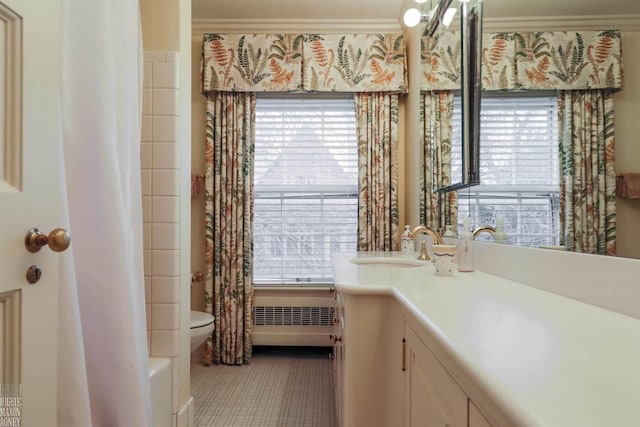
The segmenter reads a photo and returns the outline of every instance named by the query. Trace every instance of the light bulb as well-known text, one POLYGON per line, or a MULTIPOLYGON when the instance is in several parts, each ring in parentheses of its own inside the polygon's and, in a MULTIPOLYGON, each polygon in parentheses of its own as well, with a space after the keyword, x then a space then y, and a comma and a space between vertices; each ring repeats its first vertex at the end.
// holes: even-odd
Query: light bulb
POLYGON ((419 10, 415 8, 410 8, 404 13, 403 20, 406 26, 410 27, 414 27, 420 23, 421 18, 421 14, 419 10))
POLYGON ((420 4, 425 3, 429 0, 415 0, 415 2, 420 4))
POLYGON ((444 14, 443 17, 442 22, 447 28, 451 24, 455 15, 458 9, 454 8, 448 8, 444 14))

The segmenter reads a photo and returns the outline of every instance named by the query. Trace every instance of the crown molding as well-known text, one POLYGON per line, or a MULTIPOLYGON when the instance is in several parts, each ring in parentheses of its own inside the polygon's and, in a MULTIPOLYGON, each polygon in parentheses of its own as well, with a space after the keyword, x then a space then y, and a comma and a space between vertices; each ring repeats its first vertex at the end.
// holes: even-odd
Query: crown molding
POLYGON ((204 33, 211 32, 238 33, 322 33, 326 34, 352 32, 377 32, 382 33, 401 32, 402 28, 398 19, 357 20, 349 19, 329 19, 295 20, 286 19, 278 20, 243 19, 192 19, 192 36, 200 36, 204 33))
POLYGON ((609 15, 605 16, 554 16, 532 17, 500 18, 483 18, 483 29, 485 32, 508 31, 558 31, 591 30, 616 29, 623 31, 640 31, 640 15, 609 15))
MULTIPOLYGON (((381 33, 398 32, 405 30, 398 19, 359 20, 347 19, 278 20, 240 19, 192 19, 192 34, 199 37, 208 32, 241 33, 324 33, 328 34, 350 32, 377 32, 381 33)), ((494 18, 483 18, 483 30, 487 32, 508 31, 562 31, 616 29, 623 31, 640 31, 640 15, 577 16, 494 18)))

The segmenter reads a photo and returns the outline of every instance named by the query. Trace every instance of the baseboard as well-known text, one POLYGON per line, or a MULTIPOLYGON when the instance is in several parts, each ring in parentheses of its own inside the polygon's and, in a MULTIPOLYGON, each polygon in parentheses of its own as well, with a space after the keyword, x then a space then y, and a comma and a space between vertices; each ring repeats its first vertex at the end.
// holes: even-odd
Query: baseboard
POLYGON ((275 330, 268 330, 272 327, 256 327, 253 333, 252 345, 279 346, 299 346, 324 347, 333 345, 330 335, 332 332, 332 327, 309 327, 304 329, 314 329, 314 331, 296 332, 290 332, 282 331, 282 328, 278 328, 274 327, 275 330))

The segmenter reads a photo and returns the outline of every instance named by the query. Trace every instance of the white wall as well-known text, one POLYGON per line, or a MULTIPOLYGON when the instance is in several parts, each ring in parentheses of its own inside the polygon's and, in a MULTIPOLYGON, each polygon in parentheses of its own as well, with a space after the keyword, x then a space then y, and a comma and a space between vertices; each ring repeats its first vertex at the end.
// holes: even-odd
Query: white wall
POLYGON ((144 55, 144 76, 143 127, 141 149, 141 161, 142 175, 145 290, 149 353, 153 357, 168 357, 172 359, 173 377, 173 404, 172 413, 177 414, 178 404, 180 320, 180 254, 181 250, 180 227, 180 198, 181 194, 180 177, 180 107, 178 98, 180 91, 178 75, 179 67, 178 53, 171 51, 146 51, 144 55))
MULTIPOLYGON (((192 79, 191 84, 191 99, 192 115, 190 120, 192 129, 191 156, 191 169, 193 174, 203 174, 205 170, 205 123, 206 101, 200 92, 200 60, 202 49, 202 36, 193 36, 191 46, 192 51, 191 64, 192 79)), ((192 257, 190 261, 191 271, 205 272, 205 254, 205 202, 203 185, 203 190, 199 196, 191 200, 191 249, 192 257)), ((204 311, 204 281, 193 283, 190 299, 192 309, 198 311, 204 311)))
POLYGON ((191 82, 191 0, 173 0, 179 2, 178 15, 173 17, 179 21, 179 50, 181 59, 180 74, 180 85, 182 89, 180 99, 182 116, 181 125, 181 219, 180 223, 181 243, 181 279, 180 296, 181 300, 180 321, 180 355, 178 368, 180 377, 178 393, 179 405, 179 411, 177 415, 177 426, 180 427, 193 425, 193 401, 190 388, 190 290, 191 272, 190 265, 192 257, 190 236, 191 232, 191 191, 191 128, 190 124, 191 112, 191 98, 189 89, 191 82))
MULTIPOLYGON (((405 195, 404 202, 404 208, 406 223, 414 227, 420 223, 420 212, 419 198, 420 192, 419 185, 420 167, 419 163, 420 143, 419 121, 420 98, 420 83, 422 75, 421 56, 421 32, 419 27, 405 29, 405 40, 407 52, 407 59, 409 86, 409 94, 407 95, 405 121, 406 148, 404 154, 405 167, 401 169, 404 173, 405 188, 403 190, 405 195)), ((402 230, 405 223, 401 223, 402 230)))
MULTIPOLYGON (((616 145, 616 173, 629 172, 640 173, 640 33, 640 29, 636 31, 622 31, 623 66, 624 70, 624 85, 622 90, 614 96, 616 145)), ((640 205, 640 200, 625 200, 617 197, 617 251, 619 256, 636 258, 640 258, 640 205)))
POLYGON ((181 13, 182 3, 188 3, 190 11, 191 0, 140 0, 143 42, 145 50, 164 51, 178 51, 180 47, 181 22, 179 18, 181 13))
MULTIPOLYGON (((177 276, 178 308, 178 329, 176 335, 171 337, 173 346, 177 346, 177 354, 173 359, 174 372, 173 403, 174 417, 173 426, 185 427, 192 424, 193 400, 190 395, 190 269, 191 251, 190 230, 191 226, 190 215, 191 207, 190 203, 191 115, 191 96, 189 90, 191 83, 191 0, 140 0, 143 41, 144 51, 157 51, 178 53, 180 60, 178 68, 177 85, 179 89, 176 101, 179 114, 177 137, 178 150, 173 160, 178 163, 176 181, 172 184, 177 186, 177 195, 179 202, 179 248, 177 256, 178 272, 177 276)), ((153 301, 153 279, 150 299, 153 301)), ((154 328, 152 307, 151 327, 154 328)), ((152 350, 154 345, 152 335, 151 340, 152 350)))

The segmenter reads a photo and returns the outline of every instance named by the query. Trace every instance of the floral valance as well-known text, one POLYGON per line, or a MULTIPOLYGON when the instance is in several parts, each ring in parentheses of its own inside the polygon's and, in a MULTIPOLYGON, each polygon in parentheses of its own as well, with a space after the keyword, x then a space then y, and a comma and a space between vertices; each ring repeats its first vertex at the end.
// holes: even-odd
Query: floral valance
POLYGON ((205 34, 203 38, 202 79, 202 92, 219 91, 233 91, 246 92, 269 91, 294 91, 302 88, 302 35, 284 34, 205 34))
POLYGON ((404 92, 406 87, 405 58, 404 40, 402 34, 365 34, 343 35, 320 35, 314 34, 305 36, 304 50, 303 85, 304 89, 310 91, 369 92, 391 91, 398 92, 404 92))
POLYGON ((339 35, 298 34, 205 34, 203 39, 202 76, 202 91, 274 92, 305 91, 360 92, 376 92, 383 91, 406 92, 406 76, 404 40, 402 34, 361 34, 339 35))
MULTIPOLYGON (((484 90, 558 90, 617 89, 622 87, 623 75, 620 34, 618 30, 602 31, 562 32, 508 32, 484 34, 482 53, 482 85, 484 90)), ((459 32, 446 32, 438 38, 423 38, 421 55, 423 76, 421 90, 453 90, 461 88, 460 75, 461 48, 459 32)))

